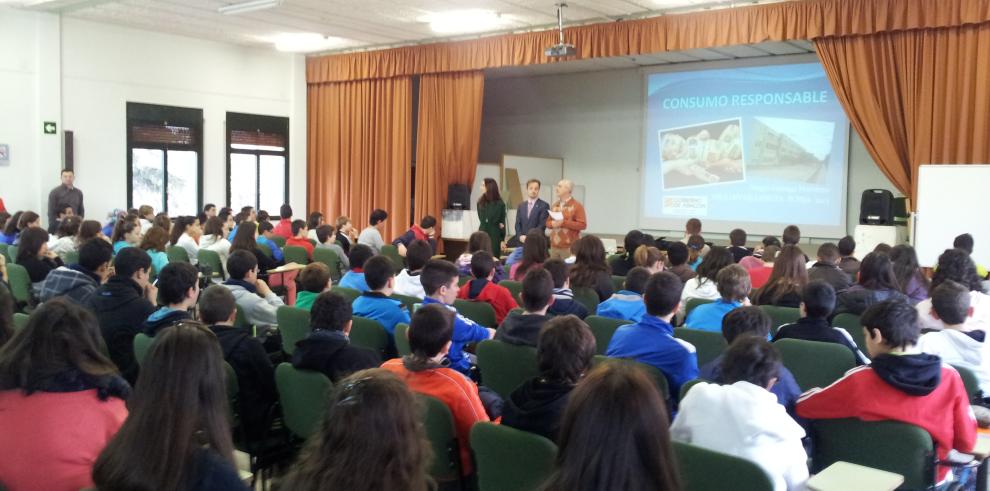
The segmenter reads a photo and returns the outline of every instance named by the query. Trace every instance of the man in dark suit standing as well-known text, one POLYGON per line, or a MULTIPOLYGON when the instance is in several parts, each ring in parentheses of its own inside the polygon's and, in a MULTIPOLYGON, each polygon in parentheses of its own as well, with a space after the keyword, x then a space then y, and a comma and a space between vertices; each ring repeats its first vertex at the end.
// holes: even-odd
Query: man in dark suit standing
POLYGON ((509 241, 511 246, 514 244, 516 246, 520 245, 519 237, 526 234, 530 229, 537 228, 544 232, 546 226, 546 222, 549 215, 549 204, 545 201, 539 198, 539 194, 541 187, 541 182, 536 179, 530 179, 527 183, 527 200, 520 203, 517 209, 515 224, 515 236, 509 241))

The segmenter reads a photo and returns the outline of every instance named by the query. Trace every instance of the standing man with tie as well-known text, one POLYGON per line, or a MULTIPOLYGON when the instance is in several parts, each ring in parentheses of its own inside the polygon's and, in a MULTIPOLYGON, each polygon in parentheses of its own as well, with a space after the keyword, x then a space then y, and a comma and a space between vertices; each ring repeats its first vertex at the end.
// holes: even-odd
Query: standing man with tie
POLYGON ((580 236, 580 232, 588 227, 584 206, 572 197, 573 185, 572 181, 565 179, 556 184, 558 199, 551 208, 550 215, 547 219, 546 225, 551 228, 550 237, 550 252, 552 258, 566 258, 570 256, 570 247, 580 236))
POLYGON ((515 234, 510 245, 517 246, 521 244, 520 239, 525 236, 528 231, 534 228, 539 229, 541 232, 545 230, 550 207, 549 203, 539 198, 539 194, 541 189, 541 182, 536 179, 530 179, 527 183, 527 200, 518 204, 515 222, 515 234))

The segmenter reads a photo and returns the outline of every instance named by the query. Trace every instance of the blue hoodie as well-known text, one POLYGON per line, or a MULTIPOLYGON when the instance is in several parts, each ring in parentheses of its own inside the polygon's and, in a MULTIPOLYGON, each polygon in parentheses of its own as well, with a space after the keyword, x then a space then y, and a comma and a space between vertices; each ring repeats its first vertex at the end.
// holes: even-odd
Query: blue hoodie
POLYGON ((605 301, 599 304, 597 308, 597 315, 611 318, 629 320, 635 322, 639 322, 646 313, 645 304, 641 295, 631 291, 625 290, 620 290, 605 301))
POLYGON ((351 270, 346 273, 341 279, 338 286, 349 288, 362 292, 366 292, 370 290, 370 288, 367 284, 364 273, 351 270))
POLYGON ((459 314, 453 306, 447 305, 430 297, 426 297, 423 302, 423 305, 434 304, 442 305, 448 309, 455 312, 455 320, 452 339, 452 343, 447 356, 450 362, 450 368, 454 369, 464 374, 468 374, 471 365, 467 356, 463 351, 466 344, 481 341, 489 338, 489 332, 483 327, 477 324, 471 320, 459 314))
POLYGON ((617 358, 631 358, 639 362, 654 366, 662 372, 667 380, 672 395, 680 394, 681 385, 698 377, 699 372, 695 347, 689 343, 673 337, 673 326, 655 316, 645 315, 640 322, 619 327, 611 339, 606 352, 607 356, 617 358))
POLYGON ((186 310, 176 310, 166 306, 159 309, 150 315, 141 327, 141 331, 147 335, 153 337, 162 329, 180 321, 192 319, 192 317, 186 310))
POLYGON ((380 292, 369 291, 364 293, 353 301, 352 305, 353 315, 375 320, 381 324, 388 332, 391 339, 394 334, 395 326, 400 323, 410 323, 410 315, 402 302, 392 299, 380 292))

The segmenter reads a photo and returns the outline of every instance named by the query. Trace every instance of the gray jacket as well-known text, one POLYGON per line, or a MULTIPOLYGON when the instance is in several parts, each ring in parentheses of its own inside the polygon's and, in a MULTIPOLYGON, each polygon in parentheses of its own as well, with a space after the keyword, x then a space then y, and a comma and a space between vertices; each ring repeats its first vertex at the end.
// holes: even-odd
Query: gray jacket
POLYGON ((240 285, 225 284, 223 285, 228 288, 235 298, 237 306, 243 313, 247 321, 251 324, 258 326, 277 326, 277 321, 276 314, 278 307, 285 305, 280 298, 272 292, 265 299, 240 285))
POLYGON ((45 302, 57 297, 64 297, 79 305, 88 305, 90 299, 100 285, 98 280, 75 266, 70 267, 60 266, 48 274, 44 281, 40 283, 38 297, 41 302, 45 302))

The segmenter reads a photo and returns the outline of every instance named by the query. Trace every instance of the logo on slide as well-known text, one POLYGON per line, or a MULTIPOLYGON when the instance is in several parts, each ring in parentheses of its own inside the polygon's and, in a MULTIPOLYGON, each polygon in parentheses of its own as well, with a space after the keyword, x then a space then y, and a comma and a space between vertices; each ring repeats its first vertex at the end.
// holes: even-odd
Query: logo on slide
POLYGON ((708 198, 705 196, 663 196, 662 211, 665 214, 682 216, 705 217, 708 215, 708 198))

